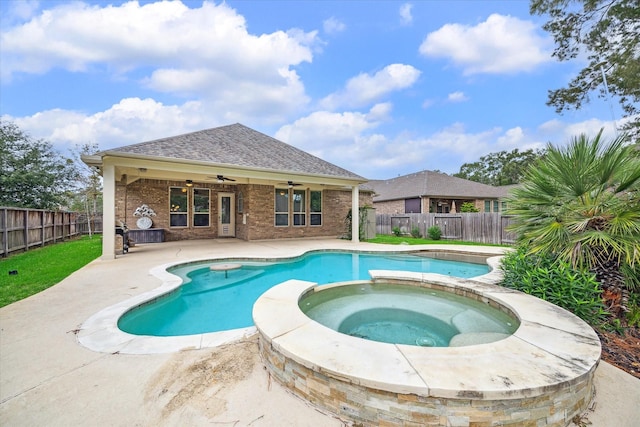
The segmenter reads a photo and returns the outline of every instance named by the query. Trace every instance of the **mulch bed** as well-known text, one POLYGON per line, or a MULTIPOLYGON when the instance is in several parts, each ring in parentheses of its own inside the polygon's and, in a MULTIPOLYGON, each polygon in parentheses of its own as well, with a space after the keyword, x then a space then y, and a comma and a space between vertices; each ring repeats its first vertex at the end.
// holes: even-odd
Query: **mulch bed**
POLYGON ((640 379, 640 328, 628 328, 625 335, 621 335, 616 333, 611 332, 597 331, 602 345, 602 360, 623 370, 636 378, 640 379))

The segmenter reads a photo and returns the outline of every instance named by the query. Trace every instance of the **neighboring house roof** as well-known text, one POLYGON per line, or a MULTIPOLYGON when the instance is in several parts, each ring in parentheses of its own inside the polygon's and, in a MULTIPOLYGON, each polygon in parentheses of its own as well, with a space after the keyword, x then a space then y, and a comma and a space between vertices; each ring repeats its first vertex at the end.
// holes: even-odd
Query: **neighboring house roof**
POLYGON ((386 180, 375 180, 367 183, 374 191, 374 202, 403 199, 425 197, 464 198, 476 199, 489 198, 501 198, 506 196, 507 192, 504 188, 492 186, 432 171, 427 170, 386 180))
POLYGON ((234 124, 155 140, 107 150, 97 154, 101 156, 108 155, 132 155, 138 157, 168 160, 172 159, 210 163, 224 166, 297 173, 342 178, 363 181, 367 179, 276 139, 240 124, 234 124))

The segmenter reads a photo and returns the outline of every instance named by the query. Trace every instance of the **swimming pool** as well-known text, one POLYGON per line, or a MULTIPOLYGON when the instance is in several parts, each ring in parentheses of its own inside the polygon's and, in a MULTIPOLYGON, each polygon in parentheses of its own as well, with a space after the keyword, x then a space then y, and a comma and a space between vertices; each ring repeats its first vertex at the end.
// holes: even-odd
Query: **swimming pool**
POLYGON ((162 336, 180 336, 245 328, 253 325, 252 308, 254 303, 262 293, 276 285, 290 279, 297 279, 324 284, 352 280, 369 279, 369 270, 389 270, 436 273, 464 278, 479 276, 490 272, 487 264, 437 259, 422 253, 404 254, 364 253, 337 251, 310 252, 300 257, 284 260, 257 260, 245 259, 221 260, 179 265, 171 268, 169 272, 182 278, 184 284, 172 292, 129 310, 118 320, 118 327, 125 332, 137 335, 162 336), (214 271, 211 266, 232 262, 242 266, 237 269, 214 271))

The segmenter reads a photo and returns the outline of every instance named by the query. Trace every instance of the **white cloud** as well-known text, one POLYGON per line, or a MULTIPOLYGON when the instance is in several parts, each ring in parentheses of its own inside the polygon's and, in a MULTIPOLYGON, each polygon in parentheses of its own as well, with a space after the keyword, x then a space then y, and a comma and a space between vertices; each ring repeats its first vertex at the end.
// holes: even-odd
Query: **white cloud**
MULTIPOLYGON (((504 130, 498 127, 470 132, 463 123, 456 123, 427 134, 411 131, 386 131, 381 128, 391 121, 391 103, 378 103, 367 112, 344 111, 340 113, 325 111, 314 112, 280 128, 274 137, 370 179, 385 179, 426 169, 455 173, 463 163, 476 161, 484 155, 504 150, 511 151, 516 148, 521 150, 543 148, 549 141, 557 145, 564 145, 574 136, 584 132, 594 135, 605 126, 605 137, 614 137, 613 123, 595 119, 574 123, 566 123, 556 120, 546 122, 532 130, 517 126, 504 130)), ((217 106, 193 101, 178 105, 166 105, 152 99, 126 98, 102 112, 92 114, 58 109, 46 111, 25 117, 3 116, 3 120, 12 121, 35 138, 43 138, 62 151, 79 144, 98 143, 101 150, 231 123, 235 117, 216 110, 217 106)))
POLYGON ((367 115, 368 120, 377 122, 380 121, 385 121, 390 119, 390 115, 393 108, 392 103, 379 103, 372 107, 367 115))
POLYGON ((46 140, 59 150, 63 151, 78 144, 97 143, 101 149, 111 148, 183 133, 226 123, 214 123, 207 118, 202 105, 197 102, 188 102, 182 105, 165 105, 151 99, 126 98, 105 111, 89 115, 79 112, 59 109, 49 110, 29 116, 17 118, 3 115, 3 120, 10 120, 34 137, 46 140))
POLYGON ((323 29, 325 33, 330 34, 334 34, 342 32, 346 29, 346 25, 335 17, 331 17, 323 22, 323 29))
POLYGON ((575 134, 586 131, 593 135, 603 125, 612 131, 612 124, 593 120, 577 123, 556 123, 551 133, 541 134, 541 129, 549 127, 543 123, 538 129, 532 130, 517 126, 507 129, 496 127, 470 132, 463 123, 455 123, 428 134, 418 134, 414 132, 402 131, 393 136, 381 130, 384 120, 375 120, 376 115, 350 112, 334 113, 324 111, 312 114, 280 129, 275 137, 370 179, 386 179, 423 170, 439 170, 450 174, 458 172, 462 164, 476 161, 484 155, 501 151, 523 150, 544 148, 548 140, 564 144, 575 134))
POLYGON ((432 99, 425 99, 422 104, 422 108, 425 109, 429 108, 436 104, 436 101, 432 99))
POLYGON ((379 126, 383 123, 373 111, 377 109, 385 109, 385 105, 377 105, 367 114, 352 112, 335 113, 331 112, 316 112, 279 129, 275 137, 333 163, 353 171, 371 179, 382 179, 426 169, 438 169, 450 173, 457 172, 462 163, 476 160, 481 156, 488 153, 498 137, 504 135, 500 129, 496 128, 476 133, 468 133, 463 125, 458 123, 427 136, 416 136, 404 131, 391 138, 378 131, 379 126))
POLYGON ((455 91, 457 92, 450 93, 447 98, 449 102, 451 102, 455 103, 468 101, 469 99, 464 93, 460 91, 455 91))
POLYGON ((543 144, 550 143, 557 146, 565 145, 574 137, 584 134, 591 136, 595 136, 603 128, 603 138, 612 139, 616 137, 616 129, 613 121, 606 121, 594 118, 585 121, 570 123, 563 122, 559 119, 555 119, 545 122, 538 126, 537 130, 543 144))
POLYGON ((412 66, 403 64, 392 64, 387 66, 373 75, 364 73, 352 78, 346 83, 346 87, 341 91, 330 95, 321 100, 320 103, 323 109, 334 110, 343 106, 352 107, 364 106, 376 101, 393 92, 407 88, 413 85, 418 79, 421 73, 419 70, 412 66))
MULTIPOLYGON (((8 75, 15 72, 38 73, 57 67, 73 71, 83 71, 93 64, 102 63, 125 70, 145 66, 162 67, 169 63, 180 64, 186 68, 208 65, 226 70, 231 69, 244 75, 257 73, 253 67, 262 66, 261 72, 312 60, 310 48, 282 31, 255 36, 248 33, 245 19, 225 4, 216 5, 205 1, 200 9, 190 9, 179 1, 142 4, 132 1, 118 7, 110 6, 102 8, 81 3, 71 3, 50 9, 26 23, 9 29, 2 34, 3 55, 12 60, 4 69, 8 75)), ((314 37, 306 42, 313 43, 314 37)))
POLYGON ((305 117, 300 118, 293 123, 282 127, 276 133, 275 137, 305 150, 315 151, 322 150, 327 144, 353 141, 354 138, 365 131, 377 127, 377 122, 367 120, 367 114, 356 112, 351 112, 337 113, 325 111, 317 111, 305 117))
POLYGON ((399 10, 400 18, 401 25, 411 25, 413 21, 412 10, 413 5, 409 3, 404 3, 406 4, 402 4, 399 10))
POLYGON ((1 25, 3 27, 11 25, 17 22, 22 22, 29 19, 36 14, 40 6, 40 2, 36 0, 23 0, 19 1, 13 1, 7 2, 6 9, 3 15, 0 19, 1 25))
POLYGON ((457 66, 463 68, 465 75, 484 73, 497 74, 509 74, 530 71, 543 64, 551 61, 550 40, 539 35, 537 27, 530 21, 522 20, 514 17, 492 14, 484 21, 475 26, 456 24, 448 24, 427 35, 420 47, 419 51, 423 56, 447 58, 457 66))
POLYGON ((220 102, 247 99, 246 90, 252 90, 249 105, 269 105, 271 110, 284 112, 299 109, 308 101, 302 84, 293 67, 303 62, 312 62, 312 48, 320 42, 315 31, 309 32, 294 29, 258 35, 249 34, 244 18, 227 5, 204 2, 200 8, 190 9, 179 1, 151 3, 140 5, 136 0, 117 6, 103 7, 76 2, 57 6, 47 10, 23 24, 6 29, 1 35, 2 49, 0 63, 3 80, 9 81, 15 73, 45 73, 55 68, 76 72, 101 69, 124 76, 135 69, 149 73, 142 81, 150 89, 181 95, 203 97, 220 102))
POLYGON ((311 62, 313 48, 320 44, 316 31, 305 32, 298 29, 255 35, 249 33, 244 17, 224 3, 217 5, 206 1, 199 8, 190 9, 179 1, 143 4, 132 1, 118 6, 96 6, 78 2, 59 5, 44 11, 26 22, 3 30, 1 36, 0 66, 4 83, 8 83, 12 75, 26 73, 45 73, 54 68, 77 72, 103 70, 126 80, 144 72, 138 83, 152 90, 196 100, 217 120, 269 123, 288 121, 291 116, 305 110, 309 101, 303 83, 294 67, 303 62, 311 62))

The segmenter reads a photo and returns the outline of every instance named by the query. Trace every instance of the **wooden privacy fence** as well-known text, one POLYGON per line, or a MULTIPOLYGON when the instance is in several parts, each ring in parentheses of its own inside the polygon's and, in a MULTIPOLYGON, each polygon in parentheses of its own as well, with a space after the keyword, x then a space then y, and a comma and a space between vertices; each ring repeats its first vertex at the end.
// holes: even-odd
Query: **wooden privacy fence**
POLYGON ((77 229, 80 234, 102 233, 103 229, 103 222, 102 215, 100 214, 93 215, 91 216, 84 213, 79 213, 77 217, 77 229))
POLYGON ((376 214, 376 234, 393 234, 393 228, 398 227, 402 234, 410 235, 412 231, 416 226, 423 237, 428 236, 427 231, 429 227, 436 225, 441 228, 441 239, 454 239, 471 242, 495 244, 512 244, 515 240, 515 234, 506 230, 511 223, 513 218, 497 213, 474 213, 442 214, 438 213, 420 214, 376 214))
POLYGON ((11 253, 17 251, 24 251, 36 246, 43 246, 48 243, 54 243, 78 235, 77 218, 77 213, 6 207, 0 207, 0 233, 2 237, 2 244, 0 250, 0 256, 6 257, 11 253))

